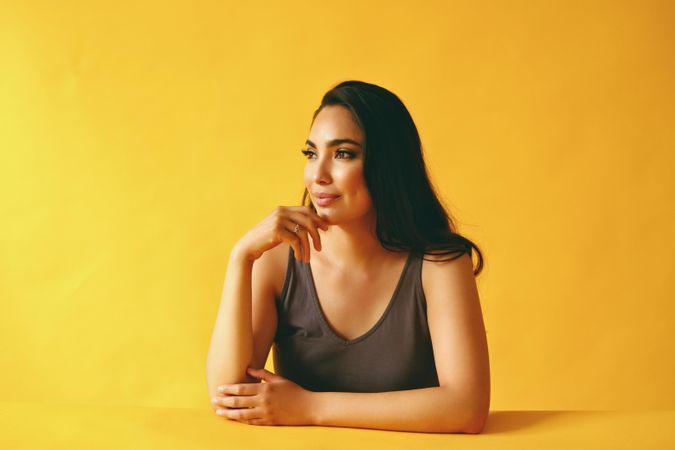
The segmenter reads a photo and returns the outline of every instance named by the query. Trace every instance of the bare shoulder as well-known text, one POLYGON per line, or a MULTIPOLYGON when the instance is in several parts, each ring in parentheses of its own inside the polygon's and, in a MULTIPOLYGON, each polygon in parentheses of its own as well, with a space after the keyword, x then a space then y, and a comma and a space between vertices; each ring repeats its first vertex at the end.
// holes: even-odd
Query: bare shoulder
POLYGON ((254 264, 254 270, 260 273, 260 277, 264 277, 266 283, 270 283, 273 287, 276 298, 281 294, 286 273, 287 267, 290 244, 283 242, 282 243, 264 253, 254 264))
POLYGON ((446 267, 450 265, 455 266, 460 265, 469 265, 473 273, 472 260, 470 253, 464 253, 458 257, 456 253, 452 253, 445 255, 439 255, 428 253, 424 254, 425 263, 428 262, 433 263, 429 265, 435 268, 442 267, 446 267))
POLYGON ((473 273, 473 261, 470 254, 465 253, 458 257, 456 254, 442 255, 437 255, 425 253, 421 274, 423 290, 427 299, 437 297, 433 294, 446 290, 452 285, 455 289, 467 288, 472 285, 475 286, 475 277, 473 273))

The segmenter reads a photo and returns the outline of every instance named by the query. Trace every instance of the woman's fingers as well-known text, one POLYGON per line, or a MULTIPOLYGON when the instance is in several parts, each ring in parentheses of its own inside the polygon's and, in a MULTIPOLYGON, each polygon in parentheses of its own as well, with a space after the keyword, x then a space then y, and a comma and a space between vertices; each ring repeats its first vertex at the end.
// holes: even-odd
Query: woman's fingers
POLYGON ((310 250, 310 246, 306 229, 302 225, 298 228, 297 235, 300 240, 302 251, 302 258, 305 262, 309 262, 310 250))
POLYGON ((251 420, 261 418, 263 417, 263 413, 259 407, 255 407, 251 408, 231 409, 226 408, 222 409, 220 415, 229 419, 238 420, 251 420))
POLYGON ((276 226, 278 231, 281 231, 281 239, 290 243, 294 250, 296 260, 303 260, 308 263, 310 260, 311 250, 309 240, 309 236, 311 236, 316 251, 321 251, 321 239, 318 230, 319 227, 325 230, 328 226, 328 222, 317 214, 307 206, 297 206, 283 207, 278 207, 276 218, 277 222, 276 226))
POLYGON ((224 406, 230 408, 251 408, 257 406, 260 401, 257 395, 231 395, 227 396, 219 397, 217 405, 220 406, 224 406))
POLYGON ((293 224, 289 223, 283 231, 284 235, 286 238, 285 240, 290 244, 294 252, 294 256, 296 260, 300 260, 301 256, 301 249, 302 245, 301 241, 300 236, 292 231, 293 224))
POLYGON ((308 206, 290 206, 292 207, 287 207, 287 211, 291 213, 299 213, 311 219, 315 223, 319 226, 323 226, 327 227, 330 223, 328 221, 320 216, 313 210, 308 206))
MULTIPOLYGON (((292 220, 302 226, 311 235, 314 246, 317 251, 321 251, 321 243, 318 231, 318 227, 327 227, 326 221, 314 213, 303 210, 290 212, 289 216, 292 220)), ((307 254, 309 254, 309 248, 307 248, 307 254)))

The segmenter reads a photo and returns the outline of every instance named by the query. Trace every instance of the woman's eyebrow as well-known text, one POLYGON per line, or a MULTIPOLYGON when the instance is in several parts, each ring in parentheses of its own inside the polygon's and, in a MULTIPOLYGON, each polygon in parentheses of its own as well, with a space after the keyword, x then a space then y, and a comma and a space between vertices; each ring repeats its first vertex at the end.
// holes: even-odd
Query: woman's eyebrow
MULTIPOLYGON (((336 139, 330 140, 327 142, 327 146, 330 147, 336 146, 345 143, 349 143, 362 147, 362 145, 358 142, 354 140, 347 138, 338 138, 336 139)), ((316 146, 313 142, 308 139, 306 142, 306 144, 316 148, 316 146)))

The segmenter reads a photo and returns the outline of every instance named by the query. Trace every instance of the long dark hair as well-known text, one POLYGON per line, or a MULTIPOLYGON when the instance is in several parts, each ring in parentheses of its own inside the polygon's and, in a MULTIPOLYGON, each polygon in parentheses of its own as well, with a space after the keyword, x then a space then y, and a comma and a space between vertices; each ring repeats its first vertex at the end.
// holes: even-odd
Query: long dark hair
MULTIPOLYGON (((364 135, 364 177, 376 214, 376 235, 384 248, 395 251, 419 251, 423 254, 442 255, 457 255, 441 261, 452 261, 467 252, 471 258, 473 248, 477 254, 477 266, 473 272, 475 277, 483 270, 483 256, 477 245, 457 232, 454 219, 442 204, 430 181, 423 158, 421 140, 411 115, 401 100, 393 93, 379 86, 361 81, 349 80, 340 83, 325 93, 318 108, 314 113, 312 123, 320 111, 327 105, 340 105, 350 110, 364 135)), ((304 205, 309 194, 305 187, 301 204, 304 205)), ((316 212, 315 206, 310 202, 310 208, 316 212)))

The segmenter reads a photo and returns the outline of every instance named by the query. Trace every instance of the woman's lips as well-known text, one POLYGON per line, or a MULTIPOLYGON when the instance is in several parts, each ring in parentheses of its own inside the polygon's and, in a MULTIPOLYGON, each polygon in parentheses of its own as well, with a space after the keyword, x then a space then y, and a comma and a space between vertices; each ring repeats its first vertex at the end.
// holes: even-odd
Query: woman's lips
POLYGON ((331 197, 315 198, 315 203, 320 206, 327 206, 334 202, 335 201, 341 197, 339 196, 329 196, 331 197))

